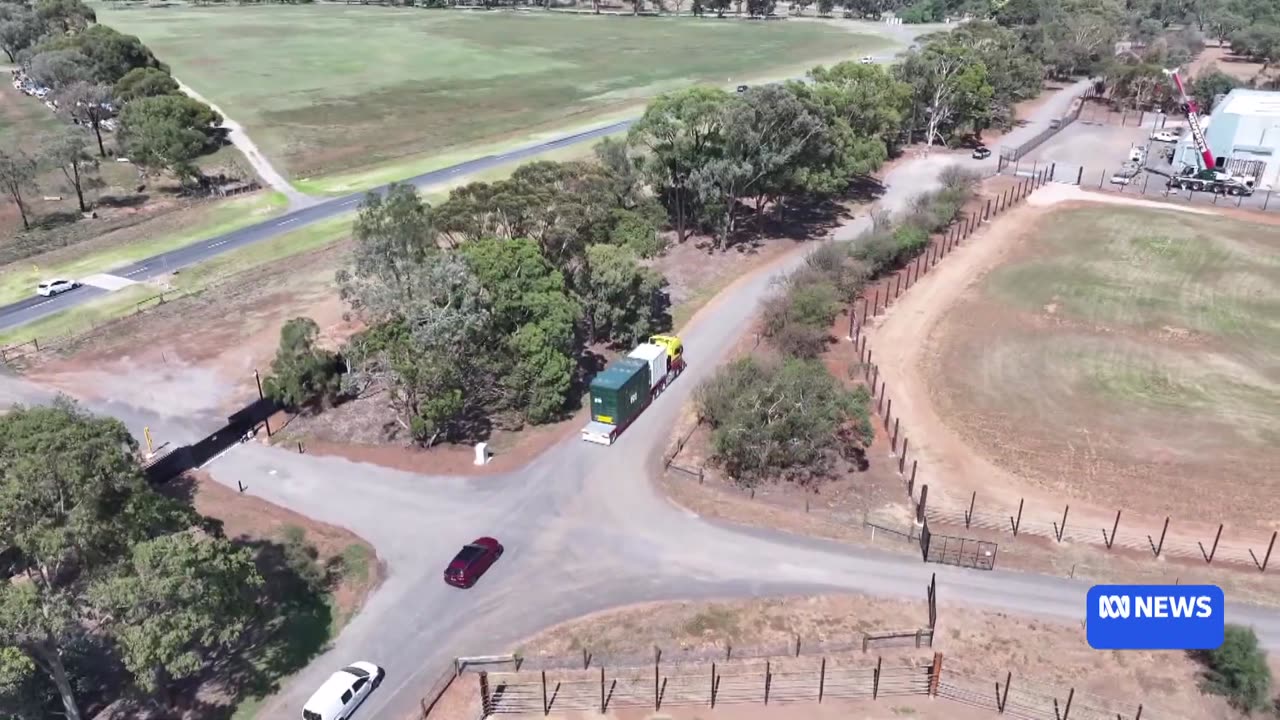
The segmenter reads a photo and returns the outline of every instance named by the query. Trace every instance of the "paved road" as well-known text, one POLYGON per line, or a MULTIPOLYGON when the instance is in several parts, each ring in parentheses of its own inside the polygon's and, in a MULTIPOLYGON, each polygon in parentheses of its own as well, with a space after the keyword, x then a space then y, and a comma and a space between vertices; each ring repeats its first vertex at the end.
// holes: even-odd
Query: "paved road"
MULTIPOLYGON (((233 250, 283 234, 354 210, 369 190, 311 203, 299 199, 297 190, 287 193, 296 209, 282 216, 204 240, 130 264, 109 269, 105 273, 140 281, 167 274, 233 250)), ((422 188, 448 183, 457 177, 478 173, 503 164, 535 157, 562 148, 590 141, 629 129, 637 117, 520 147, 498 155, 487 155, 409 178, 403 181, 422 188)), ((52 298, 35 296, 0 307, 0 330, 17 327, 108 294, 108 290, 87 286, 52 298)), ((914 35, 914 31, 889 25, 891 35, 906 44, 914 35)), ((894 53, 882 53, 871 57, 885 65, 894 59, 894 53)), ((239 135, 245 148, 254 147, 242 130, 239 135)), ((389 185, 372 188, 372 192, 385 193, 389 185)), ((198 97, 194 92, 184 86, 183 91, 198 97)))
MULTIPOLYGON (((355 210, 366 193, 361 192, 324 201, 254 225, 204 240, 130 264, 110 269, 108 273, 139 281, 161 276, 241 247, 265 240, 355 210)), ((595 139, 627 129, 635 120, 630 119, 494 155, 488 155, 410 178, 405 181, 422 188, 449 182, 457 176, 473 174, 507 163, 535 157, 550 151, 595 139)), ((53 298, 35 296, 0 308, 0 330, 16 327, 108 294, 106 290, 86 286, 53 298)), ((386 192, 387 185, 374 188, 374 192, 386 192)))
MULTIPOLYGON (((295 677, 264 708, 261 718, 295 718, 301 704, 330 671, 355 659, 369 659, 388 667, 388 680, 356 717, 398 720, 412 716, 423 693, 454 655, 503 651, 550 624, 614 606, 648 600, 804 593, 841 590, 917 600, 918 614, 902 623, 924 622, 923 590, 931 572, 937 572, 942 613, 950 602, 975 603, 1010 611, 1074 620, 1082 618, 1087 584, 1058 577, 1002 571, 982 572, 919 564, 896 554, 704 520, 668 503, 653 487, 669 431, 696 385, 709 376, 750 322, 773 280, 804 262, 797 253, 726 289, 683 330, 691 368, 610 448, 591 445, 571 437, 517 472, 488 478, 429 477, 251 444, 239 446, 209 466, 214 478, 231 486, 244 482, 248 492, 320 520, 344 526, 370 540, 386 564, 389 577, 328 651, 295 677), (463 591, 445 586, 439 572, 461 543, 488 533, 505 541, 508 553, 474 589, 463 591)), ((894 210, 932 183, 956 157, 937 155, 905 162, 889 174, 882 206, 894 210)), ((166 420, 129 407, 127 401, 95 409, 121 416, 136 432, 147 423, 158 436, 185 442, 216 426, 216 419, 166 420)), ((1280 648, 1280 616, 1271 610, 1231 605, 1230 620, 1254 625, 1267 646, 1280 648)), ((1064 109, 1069 93, 1051 99, 1017 135, 1033 134, 1064 109)), ((0 383, 0 392, 31 403, 48 399, 22 383, 0 383)), ((869 224, 865 217, 837 233, 836 240, 849 239, 869 224)))

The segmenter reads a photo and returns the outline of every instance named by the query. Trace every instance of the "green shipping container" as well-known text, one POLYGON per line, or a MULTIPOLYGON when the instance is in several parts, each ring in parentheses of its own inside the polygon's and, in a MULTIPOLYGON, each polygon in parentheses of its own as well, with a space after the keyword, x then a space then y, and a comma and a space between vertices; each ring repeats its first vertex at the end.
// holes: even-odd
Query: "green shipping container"
POLYGON ((650 382, 648 363, 638 358, 623 357, 611 363, 591 381, 590 390, 593 421, 621 427, 629 422, 642 410, 649 398, 650 382))

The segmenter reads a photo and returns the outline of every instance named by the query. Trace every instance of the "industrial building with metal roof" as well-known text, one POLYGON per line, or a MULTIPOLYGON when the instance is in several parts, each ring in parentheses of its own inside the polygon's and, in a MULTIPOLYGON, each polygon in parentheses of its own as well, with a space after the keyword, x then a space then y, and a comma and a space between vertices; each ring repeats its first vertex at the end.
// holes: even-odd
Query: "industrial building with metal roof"
MULTIPOLYGON (((1237 175, 1256 177, 1257 187, 1268 189, 1280 182, 1280 92, 1236 88, 1216 102, 1210 116, 1202 120, 1205 138, 1219 165, 1237 175)), ((1174 167, 1188 166, 1199 167, 1201 162, 1190 133, 1186 133, 1178 143, 1174 158, 1174 167)))

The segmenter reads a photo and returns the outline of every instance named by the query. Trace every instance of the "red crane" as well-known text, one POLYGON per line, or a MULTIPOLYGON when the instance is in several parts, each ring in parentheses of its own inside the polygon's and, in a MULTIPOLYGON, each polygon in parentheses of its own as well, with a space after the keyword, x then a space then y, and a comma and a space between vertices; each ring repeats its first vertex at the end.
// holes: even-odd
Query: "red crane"
POLYGON ((1236 178, 1226 169, 1218 169, 1214 154, 1207 143, 1200 121, 1198 108, 1193 100, 1187 94, 1177 69, 1164 71, 1172 77, 1180 97, 1183 110, 1187 117, 1194 144, 1200 155, 1203 167, 1197 171, 1190 166, 1185 167, 1181 173, 1170 178, 1168 187, 1196 191, 1205 191, 1236 196, 1248 196, 1253 194, 1255 181, 1252 177, 1236 178))
POLYGON ((1196 148, 1200 154, 1205 169, 1212 170, 1216 167, 1215 158, 1205 139, 1199 118, 1198 108, 1194 100, 1186 93, 1184 85, 1176 69, 1165 72, 1171 75, 1179 93, 1183 111, 1186 114, 1196 148))

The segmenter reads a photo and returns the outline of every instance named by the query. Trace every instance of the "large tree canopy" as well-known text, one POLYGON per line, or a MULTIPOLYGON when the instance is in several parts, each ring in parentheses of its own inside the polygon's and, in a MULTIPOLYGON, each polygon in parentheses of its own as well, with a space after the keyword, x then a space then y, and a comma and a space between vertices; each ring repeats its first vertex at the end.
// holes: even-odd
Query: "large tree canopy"
POLYGON ((82 717, 66 658, 91 635, 107 638, 125 648, 126 663, 141 686, 150 687, 157 678, 189 675, 195 658, 231 642, 228 632, 253 603, 234 605, 217 588, 251 589, 258 581, 256 571, 236 559, 244 557, 221 540, 198 547, 173 535, 202 523, 190 508, 154 493, 144 481, 134 439, 119 421, 89 415, 68 401, 60 400, 50 407, 16 408, 0 418, 0 546, 16 553, 16 580, 0 584, 0 691, 23 683, 23 672, 42 673, 57 691, 63 715, 74 720, 82 717), (196 603, 196 594, 210 595, 196 603), (183 559, 197 553, 199 561, 183 559))

